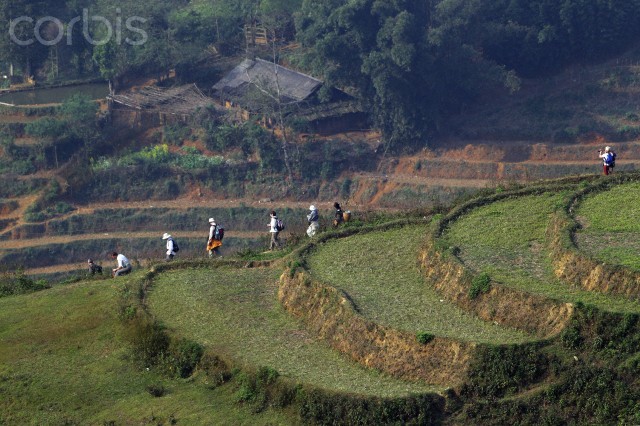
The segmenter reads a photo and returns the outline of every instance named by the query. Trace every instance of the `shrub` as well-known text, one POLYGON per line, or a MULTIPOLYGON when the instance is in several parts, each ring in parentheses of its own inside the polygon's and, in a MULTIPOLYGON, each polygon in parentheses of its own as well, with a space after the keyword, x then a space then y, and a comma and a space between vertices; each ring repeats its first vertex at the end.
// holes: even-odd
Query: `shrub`
POLYGON ((51 138, 51 139, 59 137, 65 133, 67 126, 64 121, 48 117, 45 117, 31 123, 28 123, 25 127, 25 131, 28 135, 40 138, 51 138))
POLYGON ((252 404, 255 412, 260 412, 276 401, 278 406, 283 407, 293 403, 295 398, 295 393, 285 386, 278 386, 279 373, 274 369, 270 367, 260 367, 256 373, 241 372, 238 376, 238 381, 240 385, 237 394, 238 401, 252 404))
POLYGON ((189 128, 181 124, 176 124, 172 125, 164 126, 163 133, 163 141, 165 144, 182 145, 183 140, 187 139, 191 132, 189 128))
POLYGON ((350 198, 351 192, 352 179, 346 178, 342 183, 340 191, 340 194, 341 198, 346 199, 350 198))
POLYGON ((489 292, 490 288, 490 284, 491 280, 488 274, 483 273, 473 278, 469 292, 469 298, 473 300, 477 298, 481 294, 485 294, 489 292))
POLYGON ((153 366, 158 364, 167 352, 170 344, 170 339, 164 328, 158 323, 143 317, 137 317, 130 322, 128 330, 129 334, 129 338, 132 343, 134 356, 136 360, 146 366, 153 366))
POLYGON ((168 180, 170 181, 165 181, 164 187, 166 195, 170 197, 177 197, 180 193, 180 185, 176 182, 172 180, 168 180))
POLYGON ((163 385, 159 384, 155 384, 147 386, 147 390, 150 395, 157 398, 157 397, 161 397, 165 395, 166 394, 166 390, 163 385))
POLYGON ((73 211, 74 209, 72 206, 65 202, 58 202, 54 207, 55 212, 59 214, 64 214, 73 211))
POLYGON ((561 340, 563 344, 567 347, 571 349, 578 349, 582 346, 583 342, 583 338, 581 335, 579 327, 577 325, 573 325, 566 328, 563 332, 561 336, 561 340))
POLYGON ((520 345, 497 347, 484 347, 479 350, 472 364, 469 374, 469 382, 463 386, 461 394, 485 397, 501 397, 505 395, 515 393, 545 378, 552 370, 549 366, 553 362, 553 358, 547 356, 542 353, 538 346, 534 345, 520 345))
POLYGON ((181 339, 171 345, 170 351, 172 360, 172 369, 180 378, 187 378, 192 374, 198 364, 204 353, 204 350, 202 346, 195 342, 184 339, 181 339))
POLYGON ((424 332, 419 332, 416 336, 417 341, 421 344, 425 345, 431 342, 435 337, 433 334, 424 332))
POLYGON ((228 382, 234 376, 226 362, 216 355, 207 353, 202 356, 199 364, 199 368, 206 373, 207 377, 211 380, 211 386, 216 387, 228 382))
POLYGON ((25 221, 31 223, 35 223, 44 222, 47 218, 47 216, 42 212, 26 212, 24 217, 25 221))
POLYGON ((0 275, 0 297, 22 294, 26 294, 50 288, 49 283, 45 280, 34 280, 24 274, 22 270, 15 272, 6 272, 0 275))

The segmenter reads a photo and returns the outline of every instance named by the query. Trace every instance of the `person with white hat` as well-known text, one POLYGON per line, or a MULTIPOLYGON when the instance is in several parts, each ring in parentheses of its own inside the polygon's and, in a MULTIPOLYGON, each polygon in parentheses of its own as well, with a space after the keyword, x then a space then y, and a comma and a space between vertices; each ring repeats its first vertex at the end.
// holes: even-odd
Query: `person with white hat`
POLYGON ((313 205, 309 207, 310 213, 306 216, 309 224, 307 231, 307 236, 311 237, 315 236, 319 229, 319 217, 317 208, 313 205))
POLYGON ((209 236, 207 243, 207 250, 211 259, 215 255, 220 256, 219 247, 222 246, 222 242, 221 227, 218 226, 214 218, 209 218, 210 229, 209 236))
POLYGON ((174 241, 171 235, 167 233, 164 233, 162 237, 163 240, 166 240, 166 251, 167 249, 165 261, 172 261, 175 255, 174 246, 174 241))
POLYGON ((603 161, 603 175, 607 175, 611 174, 615 165, 615 161, 616 155, 612 150, 610 146, 606 146, 603 154, 602 150, 599 150, 599 156, 603 161))

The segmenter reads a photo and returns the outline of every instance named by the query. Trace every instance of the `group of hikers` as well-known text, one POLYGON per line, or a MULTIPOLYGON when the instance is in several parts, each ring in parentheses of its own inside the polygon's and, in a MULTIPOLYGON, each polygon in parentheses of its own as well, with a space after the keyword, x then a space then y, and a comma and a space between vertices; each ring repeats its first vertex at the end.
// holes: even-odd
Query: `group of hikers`
MULTIPOLYGON (((208 218, 210 226, 206 249, 210 258, 221 256, 220 249, 224 235, 224 228, 216 223, 215 218, 208 218)), ((272 210, 270 214, 270 221, 268 225, 270 237, 269 251, 281 247, 279 235, 284 229, 284 223, 278 217, 276 211, 272 210)), ((615 166, 616 154, 609 145, 603 150, 598 150, 599 157, 603 162, 603 174, 608 176, 612 173, 615 166)), ((114 252, 110 255, 117 263, 117 267, 112 270, 112 277, 116 277, 130 273, 132 268, 129 259, 122 254, 114 252)), ((307 217, 308 227, 305 233, 310 237, 315 236, 320 229, 318 210, 315 205, 311 205, 307 217)), ((166 261, 171 261, 179 250, 177 243, 170 234, 164 233, 162 239, 166 241, 166 261)), ((332 226, 336 227, 349 220, 351 213, 343 210, 339 203, 334 202, 335 214, 332 226)), ((102 267, 94 263, 92 259, 88 259, 89 270, 92 275, 98 273, 102 274, 102 267)))
MULTIPOLYGON (((208 222, 210 226, 206 249, 210 258, 221 256, 219 249, 223 245, 222 241, 224 237, 224 229, 221 225, 217 224, 215 218, 209 218, 208 222)), ((270 221, 268 225, 270 236, 269 250, 280 248, 279 234, 284 230, 284 224, 282 220, 278 218, 276 211, 272 210, 270 213, 270 221)), ((113 259, 117 261, 117 267, 112 270, 112 277, 116 277, 128 274, 132 269, 131 263, 125 255, 114 251, 111 255, 113 259)), ((309 207, 310 212, 307 216, 308 227, 305 233, 310 237, 315 236, 320 228, 318 210, 314 204, 309 207)), ((162 240, 166 241, 166 250, 165 261, 169 261, 173 260, 176 254, 180 249, 177 243, 169 233, 163 233, 162 240)), ((335 212, 333 226, 336 227, 345 222, 350 220, 351 212, 349 211, 344 212, 338 202, 334 203, 335 212)), ((93 275, 98 274, 102 274, 102 266, 96 264, 92 259, 88 259, 88 264, 89 272, 93 275)))

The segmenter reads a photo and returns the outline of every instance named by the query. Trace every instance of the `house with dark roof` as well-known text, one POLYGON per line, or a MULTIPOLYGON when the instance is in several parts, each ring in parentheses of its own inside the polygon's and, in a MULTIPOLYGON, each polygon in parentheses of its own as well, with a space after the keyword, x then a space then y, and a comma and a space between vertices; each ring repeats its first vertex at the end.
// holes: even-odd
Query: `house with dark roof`
POLYGON ((245 113, 247 120, 250 114, 262 115, 269 122, 269 109, 273 110, 275 105, 282 107, 288 121, 299 120, 305 121, 310 131, 321 134, 328 134, 365 129, 366 117, 356 100, 346 93, 334 88, 330 89, 330 102, 321 102, 317 94, 324 82, 311 76, 262 59, 257 58, 244 60, 213 86, 213 97, 222 105, 228 108, 241 108, 245 113))

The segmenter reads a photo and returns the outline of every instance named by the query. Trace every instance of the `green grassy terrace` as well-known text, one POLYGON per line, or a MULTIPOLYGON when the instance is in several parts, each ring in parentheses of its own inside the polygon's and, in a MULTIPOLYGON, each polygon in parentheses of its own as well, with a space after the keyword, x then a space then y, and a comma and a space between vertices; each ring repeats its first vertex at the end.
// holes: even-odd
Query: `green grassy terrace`
POLYGON ((178 424, 201 425, 222 424, 257 425, 295 424, 296 420, 285 412, 269 410, 255 415, 250 408, 238 404, 234 386, 213 387, 207 383, 205 378, 197 375, 188 380, 167 379, 132 362, 130 347, 123 335, 122 325, 116 316, 117 289, 124 281, 94 281, 59 287, 29 295, 0 298, 0 424, 12 425, 113 424, 178 424), (153 397, 147 389, 151 386, 160 386, 166 389, 164 397, 153 397))
POLYGON ((578 247, 597 259, 604 262, 626 266, 640 271, 640 209, 638 205, 640 198, 640 183, 618 185, 608 190, 588 196, 582 201, 576 210, 576 217, 583 227, 575 234, 578 247))
POLYGON ((363 315, 374 322, 410 332, 427 332, 440 336, 480 343, 520 343, 533 338, 520 332, 485 322, 463 311, 446 301, 427 285, 418 265, 419 250, 428 232, 428 226, 421 225, 357 235, 321 244, 307 259, 308 266, 315 277, 346 292, 363 315))
POLYGON ((494 282, 532 293, 543 295, 553 299, 569 302, 581 302, 596 306, 607 311, 640 313, 640 303, 600 293, 583 291, 565 284, 555 278, 549 257, 545 247, 545 233, 552 213, 563 206, 566 194, 556 192, 499 201, 473 210, 452 223, 442 236, 445 243, 451 247, 459 247, 459 258, 476 273, 487 273, 494 282))
POLYGON ((271 269, 245 269, 220 268, 212 270, 201 269, 170 272, 159 276, 153 287, 149 299, 149 306, 154 315, 172 330, 244 365, 273 367, 282 375, 300 382, 331 390, 384 397, 396 397, 410 394, 438 391, 434 387, 395 379, 365 368, 345 358, 308 334, 298 322, 286 313, 277 300, 277 281, 282 271, 271 269))

